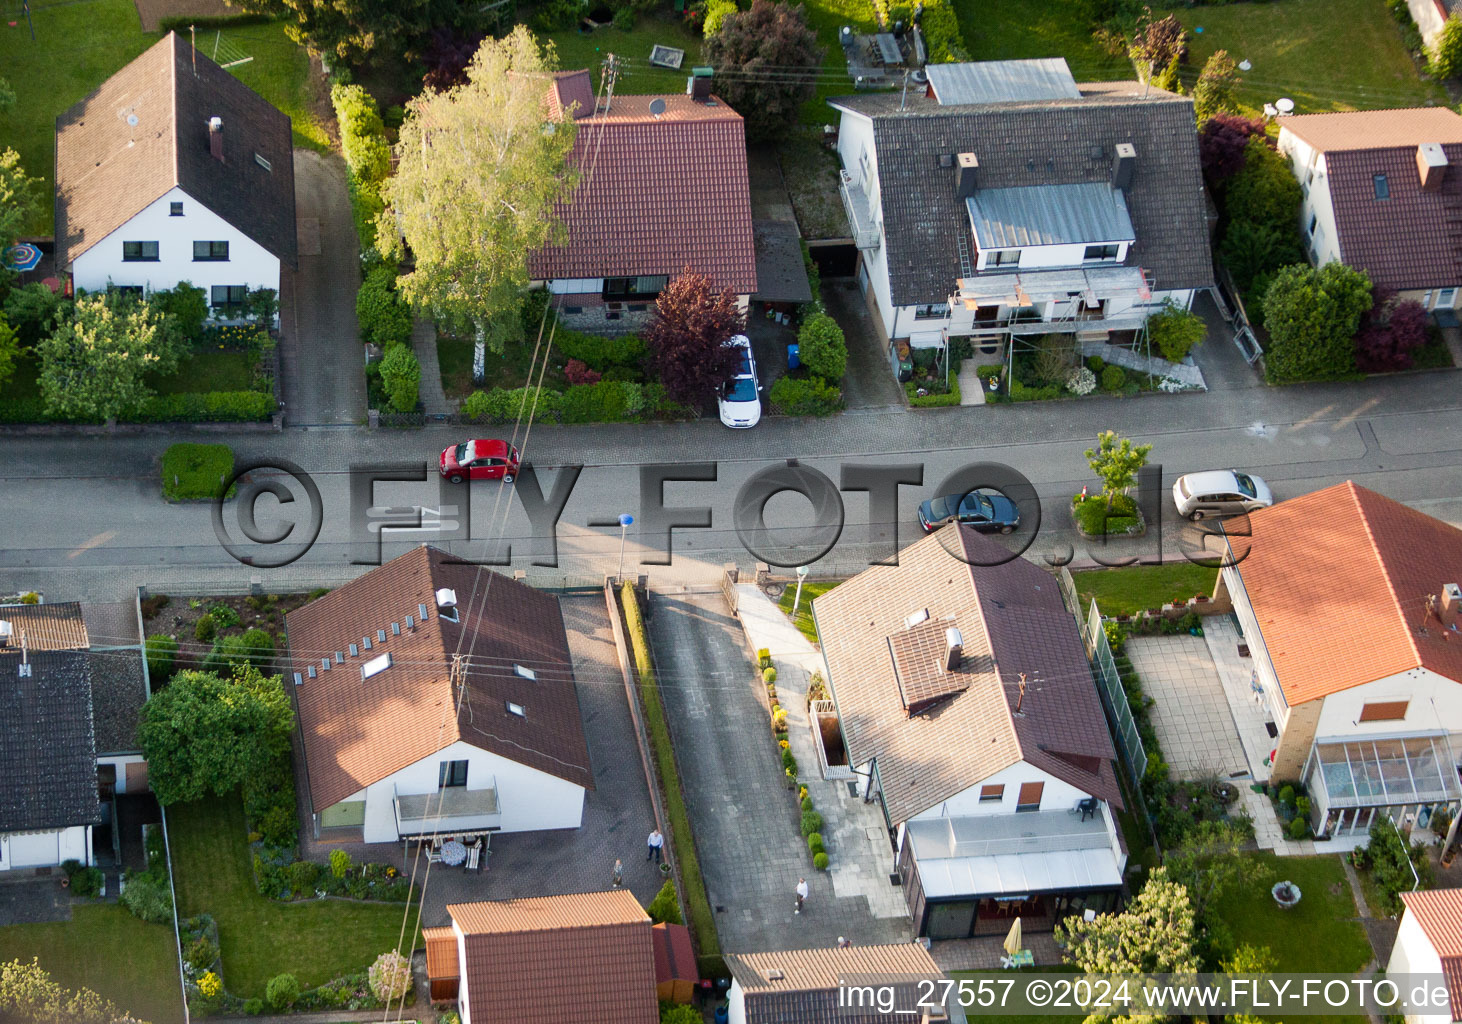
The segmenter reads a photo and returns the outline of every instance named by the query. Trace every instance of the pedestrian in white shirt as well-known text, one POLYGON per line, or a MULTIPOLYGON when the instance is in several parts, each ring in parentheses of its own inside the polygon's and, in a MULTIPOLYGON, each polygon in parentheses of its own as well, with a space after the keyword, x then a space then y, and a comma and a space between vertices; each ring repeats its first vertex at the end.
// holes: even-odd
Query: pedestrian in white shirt
POLYGON ((649 834, 647 838, 647 860, 654 860, 657 864, 661 861, 664 842, 664 838, 661 832, 656 827, 649 834))
POLYGON ((801 914, 804 902, 809 894, 809 887, 805 877, 799 879, 796 889, 796 904, 795 913, 801 914))

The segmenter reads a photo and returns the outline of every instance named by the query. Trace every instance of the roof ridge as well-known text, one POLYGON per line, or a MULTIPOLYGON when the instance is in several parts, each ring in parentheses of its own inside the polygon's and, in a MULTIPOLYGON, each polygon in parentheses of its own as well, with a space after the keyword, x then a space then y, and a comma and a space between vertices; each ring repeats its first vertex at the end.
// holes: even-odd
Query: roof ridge
MULTIPOLYGON (((1020 761, 1026 760, 1026 754, 1005 690, 1005 682, 1002 676, 1000 662, 977 582, 975 578, 975 565, 965 560, 965 569, 973 599, 974 613, 978 618, 989 648, 993 679, 1003 712, 999 719, 1009 733, 1020 761)), ((971 556, 970 541, 975 535, 974 531, 961 524, 956 524, 962 550, 966 556, 971 556)))
POLYGON ((179 133, 177 127, 180 95, 177 71, 178 56, 177 47, 180 40, 175 30, 170 30, 167 38, 173 40, 169 57, 170 89, 172 105, 170 120, 171 127, 170 138, 171 152, 172 188, 181 188, 179 133))
POLYGON ((1387 560, 1382 554, 1378 541, 1378 536, 1372 525, 1366 506, 1361 500, 1360 492, 1375 493, 1357 485, 1351 480, 1346 480, 1343 485, 1355 506, 1363 528, 1370 543, 1370 549, 1380 570, 1380 575, 1391 597, 1393 608, 1403 636, 1412 653, 1415 664, 1411 667, 1421 667, 1425 662, 1414 633, 1407 623, 1404 609, 1387 560))

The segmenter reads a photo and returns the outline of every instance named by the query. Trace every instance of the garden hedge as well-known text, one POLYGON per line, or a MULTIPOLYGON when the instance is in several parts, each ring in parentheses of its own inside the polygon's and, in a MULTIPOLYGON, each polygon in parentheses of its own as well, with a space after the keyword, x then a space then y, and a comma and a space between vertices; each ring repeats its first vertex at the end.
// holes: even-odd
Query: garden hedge
MULTIPOLYGON (((615 337, 604 337, 585 334, 566 327, 560 323, 554 330, 553 344, 558 353, 566 359, 578 359, 591 369, 602 372, 617 367, 639 369, 648 354, 646 342, 634 335, 615 337)), ((536 335, 537 322, 531 328, 536 335)))
POLYGON ((949 392, 942 394, 930 394, 920 397, 916 393, 917 388, 913 382, 909 382, 904 385, 908 400, 911 407, 920 408, 958 406, 961 401, 961 393, 957 379, 951 375, 949 383, 949 392))
POLYGON ((373 249, 376 217, 384 208, 379 186, 390 173, 390 148, 385 133, 385 127, 374 100, 365 89, 359 86, 336 83, 331 87, 331 99, 340 128, 343 154, 348 169, 347 186, 353 215, 362 250, 373 249))
MULTIPOLYGON (((118 419, 121 423, 210 422, 248 422, 268 419, 278 408, 272 395, 255 391, 234 391, 156 395, 146 400, 141 407, 118 419)), ((38 395, 0 403, 0 423, 20 424, 61 423, 78 423, 101 424, 101 419, 49 414, 46 409, 44 399, 38 395)))
POLYGON ((612 380, 602 380, 594 384, 575 385, 561 391, 547 388, 537 390, 536 403, 533 388, 496 388, 475 392, 462 402, 461 415, 472 421, 501 424, 515 422, 532 410, 536 421, 575 423, 602 422, 645 422, 653 420, 690 418, 693 411, 671 400, 661 384, 612 380))
POLYGON ((390 265, 378 264, 366 273, 356 297, 356 312, 361 337, 364 342, 377 345, 384 350, 393 345, 403 345, 410 341, 412 330, 412 312, 395 289, 396 273, 390 265))
POLYGON ((842 409, 843 399, 839 388, 817 377, 798 378, 783 376, 772 385, 770 396, 773 412, 795 416, 827 416, 842 409))

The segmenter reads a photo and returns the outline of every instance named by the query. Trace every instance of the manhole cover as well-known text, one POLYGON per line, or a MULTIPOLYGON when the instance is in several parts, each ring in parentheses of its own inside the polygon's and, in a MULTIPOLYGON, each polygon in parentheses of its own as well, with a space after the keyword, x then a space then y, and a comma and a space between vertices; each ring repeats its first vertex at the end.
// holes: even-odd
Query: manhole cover
POLYGON ((785 592, 787 588, 785 584, 770 582, 763 585, 762 590, 768 596, 774 599, 780 598, 785 592))

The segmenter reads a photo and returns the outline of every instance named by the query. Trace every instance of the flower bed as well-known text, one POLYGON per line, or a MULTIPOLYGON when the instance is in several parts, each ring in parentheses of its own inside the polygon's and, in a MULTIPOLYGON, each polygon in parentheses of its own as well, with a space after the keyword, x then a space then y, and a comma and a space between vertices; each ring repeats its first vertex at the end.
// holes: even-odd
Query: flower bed
MULTIPOLYGON (((758 651, 758 663, 766 690, 772 730, 777 739, 787 790, 795 790, 799 808, 801 833, 807 843, 809 854, 816 870, 828 870, 829 860, 822 834, 823 818, 816 810, 807 787, 799 784, 800 766, 791 750, 788 735, 788 713, 779 703, 776 687, 776 670, 771 664, 769 650, 764 648, 758 651)), ((814 674, 808 684, 809 705, 813 692, 825 692, 825 684, 819 672, 814 674)))
POLYGON ((1109 504, 1106 497, 1100 493, 1087 496, 1077 495, 1073 497, 1071 510, 1073 521, 1081 535, 1086 538, 1129 536, 1141 536, 1145 531, 1145 524, 1140 508, 1129 495, 1114 495, 1109 504))
POLYGON ((322 865, 312 861, 294 859, 286 852, 255 844, 253 862, 256 884, 260 895, 286 902, 315 899, 338 898, 391 902, 405 902, 410 898, 411 884, 393 865, 378 863, 350 864, 348 858, 339 874, 335 864, 322 865))

